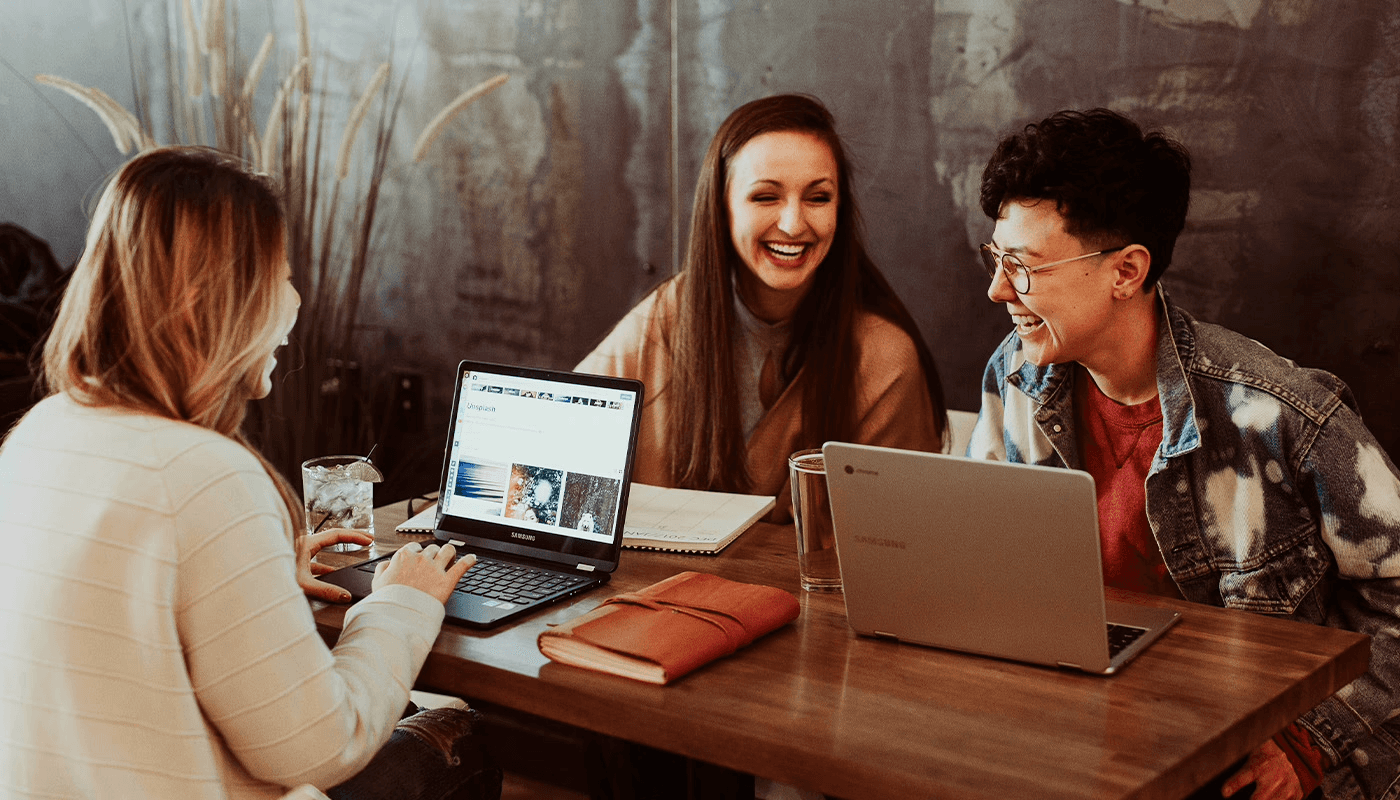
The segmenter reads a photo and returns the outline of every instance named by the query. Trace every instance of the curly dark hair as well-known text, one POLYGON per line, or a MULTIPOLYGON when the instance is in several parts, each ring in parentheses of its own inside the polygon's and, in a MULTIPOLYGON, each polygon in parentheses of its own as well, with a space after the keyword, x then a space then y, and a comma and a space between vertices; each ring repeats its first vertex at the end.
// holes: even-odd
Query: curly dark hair
POLYGON ((1143 287, 1151 288, 1171 263, 1175 242, 1183 228, 1189 203, 1191 160, 1185 147, 1159 130, 1144 133, 1137 123, 1117 112, 1100 108, 1085 111, 1063 110, 1002 139, 983 170, 980 194, 981 209, 988 217, 996 221, 1006 200, 1022 199, 1053 200, 1066 223, 1067 232, 1106 247, 1135 243, 1143 245, 1151 254, 1151 266, 1143 287))

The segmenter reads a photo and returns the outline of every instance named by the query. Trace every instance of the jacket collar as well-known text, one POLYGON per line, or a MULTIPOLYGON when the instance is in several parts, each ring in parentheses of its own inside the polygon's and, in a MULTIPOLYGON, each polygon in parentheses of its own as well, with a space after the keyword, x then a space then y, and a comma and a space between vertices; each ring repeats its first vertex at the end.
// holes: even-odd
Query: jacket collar
MULTIPOLYGON (((1159 316, 1156 377, 1163 416, 1163 441, 1159 454, 1168 458, 1185 454, 1199 447, 1202 441, 1196 419, 1195 402, 1187 378, 1187 368, 1195 353, 1194 323, 1190 316, 1170 302, 1165 287, 1159 283, 1157 288, 1159 316)), ((1074 377, 1079 366, 1075 363, 1038 366, 1025 360, 1019 336, 1015 341, 1010 363, 1013 369, 1007 380, 1040 406, 1067 406, 1071 402, 1074 377)))

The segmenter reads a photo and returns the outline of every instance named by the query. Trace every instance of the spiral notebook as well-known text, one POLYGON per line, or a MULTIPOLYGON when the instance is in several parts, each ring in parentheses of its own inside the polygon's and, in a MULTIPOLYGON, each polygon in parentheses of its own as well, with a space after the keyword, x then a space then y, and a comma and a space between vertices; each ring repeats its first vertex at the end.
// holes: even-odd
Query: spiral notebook
MULTIPOLYGON (((632 482, 626 510, 623 546, 627 548, 716 555, 775 506, 775 497, 767 496, 667 488, 632 482)), ((436 505, 430 505, 396 528, 397 532, 431 534, 435 525, 436 505)))

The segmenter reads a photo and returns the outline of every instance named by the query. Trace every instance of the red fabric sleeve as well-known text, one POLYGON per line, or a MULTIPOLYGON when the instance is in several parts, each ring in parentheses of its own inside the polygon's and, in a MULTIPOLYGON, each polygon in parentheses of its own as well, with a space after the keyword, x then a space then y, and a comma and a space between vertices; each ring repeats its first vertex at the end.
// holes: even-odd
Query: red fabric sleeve
POLYGON ((1302 787, 1302 792, 1305 798, 1320 785, 1323 772, 1328 765, 1326 756, 1314 745, 1308 732, 1294 722, 1273 737, 1274 743, 1280 748, 1292 765, 1302 787))

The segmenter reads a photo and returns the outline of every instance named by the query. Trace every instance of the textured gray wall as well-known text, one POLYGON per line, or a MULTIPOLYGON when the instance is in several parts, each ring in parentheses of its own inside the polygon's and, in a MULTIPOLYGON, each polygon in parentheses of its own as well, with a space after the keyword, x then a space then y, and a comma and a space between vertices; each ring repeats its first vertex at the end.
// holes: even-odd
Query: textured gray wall
MULTIPOLYGON (((1180 136, 1196 158, 1193 211, 1166 283, 1175 298, 1202 318, 1234 327, 1302 363, 1336 372, 1353 387, 1367 420, 1392 454, 1400 453, 1396 408, 1400 233, 1400 0, 887 0, 858 3, 830 0, 307 0, 316 48, 329 52, 328 87, 343 115, 379 61, 392 58, 406 87, 377 240, 376 304, 364 320, 365 349, 393 366, 427 376, 430 426, 445 417, 451 365, 466 356, 554 366, 570 366, 651 286, 672 272, 703 147, 728 110, 749 99, 783 90, 816 93, 835 111, 856 162, 860 200, 873 253, 914 313, 939 362, 952 407, 976 408, 980 367, 1008 326, 1004 311, 986 300, 974 248, 991 230, 974 203, 979 172, 997 135, 1063 107, 1111 106, 1180 136), (412 139, 439 107, 464 88, 502 70, 512 81, 461 117, 420 165, 407 164, 412 139)), ((65 263, 77 256, 91 188, 122 159, 94 118, 74 102, 28 80, 36 72, 60 73, 132 103, 132 62, 141 80, 159 82, 171 9, 163 0, 97 0, 8 1, 0 39, 0 219, 17 221, 50 240, 65 263)), ((269 27, 276 29, 284 69, 294 48, 289 2, 241 3, 239 33, 251 51, 269 27)))

